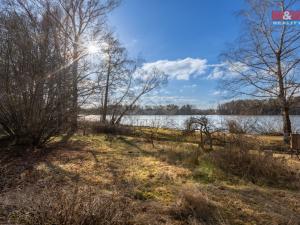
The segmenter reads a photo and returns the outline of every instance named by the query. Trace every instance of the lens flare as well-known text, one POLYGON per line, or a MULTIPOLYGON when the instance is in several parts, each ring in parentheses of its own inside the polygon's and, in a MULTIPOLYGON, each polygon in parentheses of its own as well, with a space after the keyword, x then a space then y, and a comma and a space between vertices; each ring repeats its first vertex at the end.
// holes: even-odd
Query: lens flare
POLYGON ((94 54, 99 52, 100 50, 99 46, 95 45, 97 44, 91 43, 87 46, 87 50, 88 54, 94 54))

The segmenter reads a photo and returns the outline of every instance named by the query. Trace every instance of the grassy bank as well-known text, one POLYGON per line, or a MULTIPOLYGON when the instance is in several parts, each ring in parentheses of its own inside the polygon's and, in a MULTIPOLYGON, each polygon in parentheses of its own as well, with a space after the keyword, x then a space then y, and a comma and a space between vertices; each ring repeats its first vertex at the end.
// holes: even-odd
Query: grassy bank
MULTIPOLYGON (((155 131, 148 128, 140 128, 130 135, 78 135, 73 137, 66 143, 60 142, 60 138, 56 138, 43 150, 37 150, 29 155, 22 150, 16 151, 6 148, 1 148, 0 209, 0 221, 4 223, 18 224, 299 224, 300 218, 300 195, 296 180, 300 167, 300 163, 286 155, 287 161, 283 166, 275 159, 264 159, 265 156, 255 153, 245 155, 232 159, 228 157, 228 162, 215 160, 226 150, 221 146, 214 146, 214 151, 207 153, 202 152, 195 162, 195 153, 198 149, 197 134, 189 135, 183 135, 177 131, 159 129, 155 131), (260 171, 246 175, 246 171, 238 171, 235 166, 228 166, 239 160, 245 160, 246 165, 251 164, 253 154, 260 159, 259 164, 271 163, 273 172, 267 175, 260 171), (275 176, 278 182, 268 183, 265 176, 275 176), (290 179, 284 180, 287 172, 290 179), (284 170, 284 175, 277 170, 284 170)), ((275 146, 281 141, 280 137, 262 137, 261 140, 266 146, 271 145, 275 146)), ((246 167, 252 171, 257 166, 246 167)))

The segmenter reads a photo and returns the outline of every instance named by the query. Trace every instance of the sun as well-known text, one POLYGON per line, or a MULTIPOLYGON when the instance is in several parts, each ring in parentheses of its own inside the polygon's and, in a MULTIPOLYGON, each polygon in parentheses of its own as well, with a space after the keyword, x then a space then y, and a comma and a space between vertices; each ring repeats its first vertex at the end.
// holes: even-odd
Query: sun
POLYGON ((94 54, 99 52, 100 51, 100 47, 94 43, 89 43, 87 46, 87 53, 90 54, 94 54))

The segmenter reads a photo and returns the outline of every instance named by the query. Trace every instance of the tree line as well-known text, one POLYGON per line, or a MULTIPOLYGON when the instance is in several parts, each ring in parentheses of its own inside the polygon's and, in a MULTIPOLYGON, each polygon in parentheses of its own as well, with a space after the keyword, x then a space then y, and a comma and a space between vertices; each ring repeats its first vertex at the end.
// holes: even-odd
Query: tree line
MULTIPOLYGON (((134 105, 131 112, 128 114, 133 115, 210 115, 215 114, 217 113, 215 109, 199 109, 195 107, 192 105, 187 104, 182 106, 180 106, 173 104, 170 104, 166 105, 134 105)), ((82 108, 81 111, 82 114, 86 114, 95 115, 101 114, 102 109, 100 108, 82 108)), ((112 106, 108 106, 108 111, 109 115, 112 112, 111 107, 112 106)), ((124 106, 120 106, 121 108, 124 106)))
MULTIPOLYGON (((235 100, 221 104, 218 105, 217 110, 218 114, 223 115, 281 115, 281 109, 280 104, 277 99, 267 99, 263 100, 253 99, 247 99, 243 100, 235 100)), ((293 115, 300 115, 300 97, 295 97, 290 107, 290 114, 293 115)))
MULTIPOLYGON (((132 115, 281 115, 281 109, 280 104, 277 99, 250 99, 234 100, 220 104, 216 108, 206 109, 201 109, 189 104, 184 105, 180 106, 175 104, 146 106, 138 105, 134 105, 131 111, 127 114, 132 115)), ((291 105, 290 110, 290 115, 300 115, 300 97, 295 97, 291 105)), ((88 115, 97 115, 101 114, 102 109, 98 107, 99 108, 81 108, 80 113, 88 115)), ((114 106, 108 106, 107 110, 109 114, 113 114, 113 110, 114 106)), ((121 108, 124 106, 118 106, 121 108)), ((118 110, 122 111, 121 109, 118 110)))

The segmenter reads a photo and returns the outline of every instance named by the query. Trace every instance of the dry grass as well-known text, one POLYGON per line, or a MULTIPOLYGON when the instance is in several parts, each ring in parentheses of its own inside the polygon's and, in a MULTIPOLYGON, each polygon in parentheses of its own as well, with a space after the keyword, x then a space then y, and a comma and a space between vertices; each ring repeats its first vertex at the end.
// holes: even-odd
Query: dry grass
POLYGON ((217 207, 215 203, 209 199, 206 193, 192 186, 188 186, 181 191, 180 196, 175 204, 171 207, 170 211, 174 218, 186 224, 194 225, 199 224, 223 224, 221 216, 217 207))
POLYGON ((66 189, 58 189, 54 188, 47 188, 39 193, 26 191, 26 196, 19 193, 16 204, 18 205, 18 209, 12 212, 9 217, 11 223, 14 223, 28 225, 108 225, 127 225, 132 224, 132 210, 130 202, 126 199, 113 194, 97 194, 90 188, 86 187, 82 188, 78 187, 66 189))
POLYGON ((257 184, 270 185, 276 187, 282 187, 294 189, 298 189, 300 187, 299 178, 299 173, 293 168, 289 166, 286 159, 282 157, 274 157, 273 155, 269 155, 259 151, 252 151, 239 148, 236 147, 232 149, 226 149, 215 151, 212 155, 212 160, 215 164, 217 166, 227 173, 234 175, 252 182, 252 183, 257 184))
MULTIPOLYGON (((204 153, 199 158, 199 165, 191 164, 198 144, 182 141, 166 139, 155 140, 154 147, 143 138, 131 136, 113 136, 111 140, 107 139, 105 135, 92 135, 88 136, 74 136, 65 144, 55 142, 42 152, 35 155, 7 157, 7 152, 0 152, 1 167, 3 173, 1 178, 3 187, 0 191, 0 223, 8 224, 6 220, 10 214, 10 219, 18 219, 21 225, 28 221, 37 221, 36 224, 44 224, 35 218, 64 218, 68 210, 76 221, 84 221, 91 218, 97 222, 101 221, 98 215, 105 214, 108 222, 124 220, 130 223, 142 225, 163 224, 175 225, 188 224, 257 224, 298 224, 292 222, 300 220, 300 196, 298 192, 285 189, 254 185, 248 182, 232 182, 231 177, 224 176, 224 172, 208 160, 209 156, 204 153), (67 210, 50 212, 50 206, 67 210), (75 196, 76 207, 70 211, 75 196), (74 194, 74 186, 79 188, 78 194, 74 194), (113 214, 118 214, 119 220, 114 220, 113 214), (197 188, 183 188, 190 185, 197 188), (212 222, 206 215, 210 218, 214 218, 212 222), (78 210, 83 208, 87 210, 78 210)), ((175 136, 167 131, 159 131, 165 132, 165 136, 175 136)), ((70 223, 77 223, 71 220, 66 220, 70 223)))

